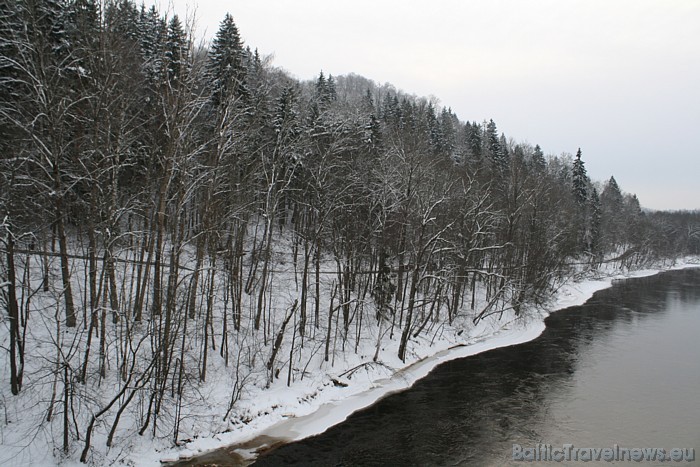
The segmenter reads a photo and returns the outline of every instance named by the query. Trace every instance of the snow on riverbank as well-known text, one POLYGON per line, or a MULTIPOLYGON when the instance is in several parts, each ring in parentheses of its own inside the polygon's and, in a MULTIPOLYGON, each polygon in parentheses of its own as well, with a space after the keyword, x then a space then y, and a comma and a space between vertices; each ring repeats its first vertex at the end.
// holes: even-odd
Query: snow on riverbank
MULTIPOLYGON (((665 270, 700 265, 700 259, 678 261, 671 266, 622 274, 619 270, 601 271, 578 282, 563 285, 547 306, 528 310, 516 318, 512 310, 486 317, 475 326, 471 321, 484 304, 478 290, 476 311, 463 310, 449 326, 444 318, 427 324, 419 336, 410 338, 405 363, 397 359, 400 328, 392 338, 384 336, 378 363, 373 362, 378 331, 372 309, 365 310, 366 318, 362 334, 356 328, 349 340, 331 339, 330 361, 324 361, 325 328, 306 336, 303 352, 297 351, 291 366, 287 356, 280 357, 279 374, 268 389, 269 373, 264 368, 270 352, 243 332, 232 334, 233 355, 252 353, 254 368, 239 373, 234 360, 227 366, 222 358, 211 358, 206 383, 194 382, 183 400, 177 448, 167 429, 155 437, 150 431, 140 436, 138 414, 146 408, 136 403, 129 413, 124 412, 112 446, 107 448, 107 434, 113 425, 114 413, 97 423, 88 460, 89 465, 110 465, 159 466, 162 462, 190 458, 221 447, 242 446, 236 452, 245 458, 270 442, 298 440, 319 433, 344 420, 352 413, 370 405, 388 394, 406 389, 443 362, 534 339, 545 329, 544 320, 551 311, 584 303, 596 291, 609 287, 614 279, 647 276, 665 270), (232 395, 232 385, 240 382, 242 390, 229 417, 223 416, 232 395), (288 387, 288 369, 292 376, 288 387)), ((25 466, 80 465, 77 460, 84 445, 84 425, 92 414, 105 405, 121 386, 113 370, 95 386, 74 385, 75 391, 85 391, 76 398, 68 428, 82 437, 71 443, 68 454, 62 454, 60 442, 64 429, 60 417, 47 424, 47 410, 53 397, 62 398, 62 383, 54 383, 51 359, 57 350, 52 343, 56 321, 52 309, 54 292, 33 300, 33 327, 28 335, 32 366, 27 369, 27 383, 20 396, 10 396, 7 376, 0 391, 0 466, 25 466), (60 394, 51 394, 56 387, 60 394)), ((294 299, 294 275, 279 273, 274 284, 273 305, 284 312, 294 299)), ((1 375, 8 375, 7 351, 0 353, 1 375)), ((120 340, 109 338, 107 344, 109 361, 114 361, 114 343, 120 340)), ((63 331, 61 335, 84 340, 84 332, 63 331)), ((278 329, 281 316, 273 315, 272 329, 278 329)), ((322 309, 328 309, 328 293, 322 301, 322 309)), ((280 356, 290 351, 283 345, 280 356)), ((285 346, 292 338, 286 335, 285 346)))
POLYGON ((181 448, 166 448, 162 450, 146 441, 135 447, 126 460, 137 465, 154 466, 166 461, 189 458, 215 449, 247 442, 246 447, 236 451, 243 457, 254 456, 255 449, 265 446, 269 439, 298 440, 320 433, 346 419, 353 412, 369 406, 387 395, 410 387, 442 363, 493 349, 527 342, 539 336, 545 328, 544 319, 553 311, 583 304, 597 291, 610 287, 614 280, 649 276, 664 271, 700 265, 698 258, 688 258, 677 262, 672 266, 626 272, 612 271, 562 286, 546 308, 528 311, 520 319, 507 312, 499 319, 495 314, 463 333, 453 329, 444 329, 432 339, 424 338, 414 346, 412 355, 403 363, 395 357, 396 353, 386 347, 381 365, 371 363, 372 348, 360 349, 355 359, 350 358, 334 368, 333 375, 325 373, 309 377, 288 387, 281 381, 267 390, 261 390, 241 401, 240 407, 255 417, 225 433, 204 433, 181 448), (263 434, 259 441, 253 438, 263 434))

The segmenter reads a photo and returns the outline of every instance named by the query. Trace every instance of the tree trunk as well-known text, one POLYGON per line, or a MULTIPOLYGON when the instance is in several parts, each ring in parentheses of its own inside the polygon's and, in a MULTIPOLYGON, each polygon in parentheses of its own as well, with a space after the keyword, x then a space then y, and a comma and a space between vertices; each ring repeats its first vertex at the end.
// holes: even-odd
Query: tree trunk
POLYGON ((16 278, 14 258, 14 241, 12 233, 8 232, 7 251, 6 255, 8 267, 8 288, 7 305, 10 323, 10 375, 11 391, 13 395, 18 395, 21 389, 22 382, 21 375, 22 370, 17 367, 17 348, 21 346, 21 338, 19 330, 19 311, 16 294, 16 278))

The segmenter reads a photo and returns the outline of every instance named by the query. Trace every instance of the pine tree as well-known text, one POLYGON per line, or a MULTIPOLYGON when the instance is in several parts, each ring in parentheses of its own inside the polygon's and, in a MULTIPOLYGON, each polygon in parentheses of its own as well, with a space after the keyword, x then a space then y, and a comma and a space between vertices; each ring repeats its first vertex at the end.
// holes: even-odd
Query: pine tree
POLYGON ((259 53, 257 48, 252 52, 248 46, 245 53, 247 59, 246 62, 246 68, 248 72, 246 79, 247 87, 251 95, 259 94, 263 94, 262 90, 265 88, 265 67, 259 53))
POLYGON ((443 108, 439 120, 440 127, 442 138, 442 145, 446 156, 451 157, 455 154, 456 148, 456 129, 459 128, 459 121, 456 115, 452 112, 451 108, 443 108))
POLYGON ((425 111, 425 118, 427 125, 429 140, 434 156, 442 153, 444 149, 444 139, 436 114, 435 109, 432 103, 429 103, 425 111))
POLYGON ((533 152, 532 157, 532 165, 534 170, 538 173, 540 173, 544 171, 546 167, 546 162, 544 158, 544 155, 539 145, 536 145, 533 152))
POLYGON ((401 118, 401 113, 398 98, 394 93, 386 93, 383 100, 381 112, 381 118, 386 124, 398 129, 401 118))
POLYGON ((509 165, 511 155, 509 151, 509 146, 505 134, 501 133, 499 144, 501 151, 499 155, 499 162, 501 166, 505 169, 507 169, 509 165))
POLYGON ((363 141, 367 147, 367 153, 374 155, 378 155, 383 146, 383 140, 380 122, 372 112, 370 114, 364 128, 364 136, 363 141))
POLYGON ((143 72, 151 86, 156 87, 160 84, 163 76, 163 49, 167 32, 167 25, 154 6, 147 10, 142 6, 139 17, 138 28, 139 45, 143 61, 143 72))
POLYGON ((326 79, 322 70, 317 79, 315 84, 316 98, 318 101, 322 100, 325 94, 326 86, 326 79))
POLYGON ((128 0, 122 0, 112 3, 108 3, 105 15, 105 21, 109 31, 116 34, 122 40, 127 44, 122 44, 127 49, 131 49, 135 44, 139 44, 140 36, 141 13, 134 3, 128 0))
POLYGON ((72 0, 66 4, 63 10, 62 21, 65 32, 68 45, 75 57, 71 64, 75 74, 82 75, 90 68, 89 61, 93 59, 99 42, 100 20, 99 8, 95 0, 72 0))
POLYGON ((623 213, 624 202, 623 195, 615 178, 612 175, 605 185, 600 196, 601 212, 601 230, 605 247, 612 249, 623 242, 623 234, 624 226, 623 213))
POLYGON ((326 84, 326 91, 325 93, 327 97, 328 102, 335 102, 337 99, 337 93, 335 80, 333 76, 329 74, 326 84))
POLYGON ((207 70, 208 77, 212 88, 212 101, 217 107, 229 99, 245 98, 249 96, 246 79, 247 71, 245 65, 245 53, 241 39, 233 18, 230 14, 226 14, 212 43, 207 70))
POLYGON ((315 83, 315 102, 319 107, 320 110, 327 110, 331 103, 337 100, 337 93, 335 80, 331 74, 326 78, 322 70, 315 83))
POLYGON ((465 125, 465 135, 469 158, 474 162, 481 162, 482 153, 482 131, 481 126, 475 122, 472 123, 468 122, 465 125))
POLYGON ((173 83, 179 81, 183 73, 188 66, 189 58, 188 42, 182 25, 177 15, 174 15, 168 23, 164 57, 165 61, 164 67, 168 82, 173 83))
POLYGON ((485 133, 482 139, 482 145, 484 145, 482 151, 488 158, 496 172, 502 174, 507 170, 508 162, 507 148, 505 144, 505 136, 503 135, 499 136, 495 122, 492 119, 483 126, 485 133))
POLYGON ((577 152, 572 171, 572 181, 573 187, 572 187, 574 198, 579 206, 584 205, 588 200, 588 189, 589 181, 583 160, 581 158, 581 149, 579 148, 577 152))
POLYGON ((641 208, 641 206, 636 194, 627 194, 624 198, 623 219, 624 217, 624 231, 626 240, 632 245, 637 246, 641 245, 645 241, 644 222, 644 213, 641 208))
POLYGON ((291 85, 284 88, 277 102, 272 121, 272 125, 277 137, 278 145, 283 146, 289 146, 295 143, 300 133, 300 129, 296 107, 297 96, 296 95, 296 89, 291 85))

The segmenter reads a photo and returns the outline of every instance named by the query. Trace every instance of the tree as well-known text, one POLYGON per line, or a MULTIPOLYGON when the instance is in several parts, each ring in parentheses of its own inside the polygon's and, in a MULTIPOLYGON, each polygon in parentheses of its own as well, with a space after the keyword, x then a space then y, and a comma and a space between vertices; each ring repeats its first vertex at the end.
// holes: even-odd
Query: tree
POLYGON ((605 185, 600 195, 600 207, 601 211, 600 216, 602 241, 605 249, 613 250, 623 242, 623 226, 624 228, 623 208, 624 202, 623 195, 614 177, 612 175, 605 185))
POLYGON ((583 206, 588 200, 588 186, 590 182, 584 163, 581 157, 582 155, 580 147, 576 154, 572 169, 572 192, 576 201, 579 206, 583 206))
POLYGON ((183 27, 177 15, 174 15, 168 23, 166 40, 165 45, 165 69, 168 82, 173 83, 177 82, 185 71, 184 68, 188 66, 189 58, 189 42, 186 37, 183 27))
POLYGON ((585 165, 581 157, 581 149, 579 148, 572 166, 571 175, 572 184, 571 188, 573 197, 576 204, 576 222, 578 234, 577 234, 579 249, 590 253, 592 245, 592 236, 590 210, 590 191, 589 187, 590 183, 586 170, 585 165))
POLYGON ((536 172, 540 173, 544 171, 546 167, 546 162, 542 151, 539 145, 536 145, 532 154, 531 161, 533 168, 536 172))
POLYGON ((248 93, 246 81, 245 52, 239 33, 232 16, 227 13, 218 30, 211 47, 207 72, 212 91, 212 97, 214 105, 220 105, 228 98, 246 97, 248 93))
POLYGON ((507 170, 508 162, 507 149, 503 143, 504 138, 499 137, 496 124, 492 119, 487 123, 485 123, 482 127, 485 132, 481 143, 485 146, 482 151, 490 162, 496 174, 502 174, 507 170))

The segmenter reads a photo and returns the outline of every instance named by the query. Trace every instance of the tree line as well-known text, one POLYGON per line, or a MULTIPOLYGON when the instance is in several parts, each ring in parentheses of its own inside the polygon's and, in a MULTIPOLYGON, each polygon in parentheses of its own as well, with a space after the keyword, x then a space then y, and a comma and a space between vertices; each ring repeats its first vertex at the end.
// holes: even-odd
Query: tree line
POLYGON ((357 352, 363 339, 375 339, 373 361, 381 361, 385 343, 396 340, 399 359, 410 357, 412 339, 469 315, 468 326, 489 315, 545 302, 562 279, 609 262, 628 269, 661 259, 700 253, 700 215, 696 212, 644 212, 636 196, 622 191, 613 176, 605 183, 590 181, 580 148, 575 155, 546 156, 540 147, 509 140, 492 121, 464 122, 449 108, 358 76, 319 75, 311 81, 296 80, 245 45, 232 16, 226 15, 210 45, 196 46, 190 29, 177 15, 167 16, 130 0, 10 0, 0 4, 0 301, 4 308, 2 337, 11 393, 21 397, 27 384, 47 394, 43 422, 64 435, 59 448, 88 462, 94 430, 103 431, 111 447, 123 415, 134 426, 121 432, 170 438, 178 444, 189 402, 206 382, 213 364, 230 368, 232 387, 224 418, 234 416, 238 399, 262 368, 264 384, 302 379, 313 357, 330 366, 342 352, 357 352), (51 357, 36 346, 49 343, 51 357))

